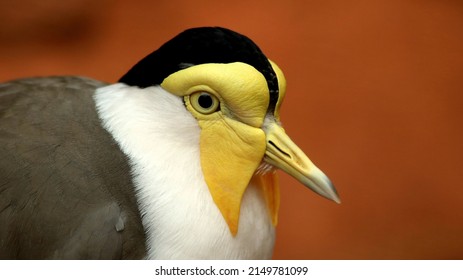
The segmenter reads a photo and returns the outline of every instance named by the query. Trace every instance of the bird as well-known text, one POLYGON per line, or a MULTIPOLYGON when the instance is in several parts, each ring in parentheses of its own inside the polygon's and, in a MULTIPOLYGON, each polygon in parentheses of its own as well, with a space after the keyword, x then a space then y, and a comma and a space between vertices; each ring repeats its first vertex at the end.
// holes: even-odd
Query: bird
POLYGON ((280 121, 280 109, 286 94, 286 81, 282 70, 247 36, 223 27, 194 27, 181 32, 135 64, 117 82, 109 83, 79 76, 57 76, 24 78, 0 84, 0 259, 268 259, 272 257, 280 200, 280 190, 276 170, 282 170, 318 194, 340 204, 336 189, 328 178, 287 135, 280 121))

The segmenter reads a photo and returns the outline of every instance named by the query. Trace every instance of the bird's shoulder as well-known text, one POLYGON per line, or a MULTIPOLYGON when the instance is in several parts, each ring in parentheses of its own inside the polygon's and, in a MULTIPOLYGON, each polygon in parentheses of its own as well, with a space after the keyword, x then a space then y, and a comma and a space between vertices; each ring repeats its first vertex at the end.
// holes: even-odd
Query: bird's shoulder
POLYGON ((93 96, 96 89, 107 84, 92 79, 77 77, 50 77, 23 79, 0 84, 0 253, 0 258, 141 258, 144 254, 144 234, 136 203, 127 160, 109 133, 102 127, 96 111, 93 96))

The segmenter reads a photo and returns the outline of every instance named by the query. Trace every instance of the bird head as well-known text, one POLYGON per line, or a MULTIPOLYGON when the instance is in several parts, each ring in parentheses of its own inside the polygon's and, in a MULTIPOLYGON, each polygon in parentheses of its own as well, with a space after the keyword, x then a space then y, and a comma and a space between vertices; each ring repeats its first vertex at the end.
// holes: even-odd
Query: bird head
POLYGON ((183 98, 185 108, 198 122, 200 129, 200 162, 205 181, 212 197, 234 236, 238 230, 241 200, 247 187, 250 183, 261 187, 273 224, 276 225, 279 203, 279 189, 275 169, 281 169, 318 194, 339 203, 339 199, 335 189, 329 180, 293 142, 282 127, 280 121, 280 110, 286 91, 286 80, 280 68, 263 54, 259 47, 247 37, 227 29, 215 27, 204 27, 185 30, 139 62, 120 79, 122 83, 143 88, 154 86, 159 86, 172 94, 183 98))

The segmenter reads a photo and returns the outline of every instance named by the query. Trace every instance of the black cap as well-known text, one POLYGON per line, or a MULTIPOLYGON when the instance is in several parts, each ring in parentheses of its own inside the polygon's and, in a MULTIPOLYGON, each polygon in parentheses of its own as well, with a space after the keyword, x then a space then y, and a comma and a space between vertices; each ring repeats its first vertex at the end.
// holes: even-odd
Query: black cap
POLYGON ((267 58, 256 44, 247 37, 231 30, 219 27, 201 27, 189 29, 181 33, 163 45, 157 50, 147 56, 130 69, 119 81, 128 85, 143 88, 161 84, 166 77, 173 73, 191 66, 208 63, 223 63, 242 62, 250 65, 263 74, 266 80, 269 89, 270 97, 269 111, 273 111, 276 105, 279 93, 277 77, 267 58))

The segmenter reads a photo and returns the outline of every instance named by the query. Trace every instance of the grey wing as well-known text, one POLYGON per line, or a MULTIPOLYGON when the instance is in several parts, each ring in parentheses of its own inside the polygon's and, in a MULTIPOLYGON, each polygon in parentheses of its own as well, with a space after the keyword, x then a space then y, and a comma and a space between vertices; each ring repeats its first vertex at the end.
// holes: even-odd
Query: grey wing
POLYGON ((0 259, 24 258, 29 259, 84 259, 143 258, 145 254, 145 238, 130 177, 130 171, 125 158, 111 137, 100 125, 93 101, 92 95, 95 89, 105 84, 90 79, 74 77, 55 77, 20 80, 0 85, 0 259))

